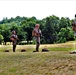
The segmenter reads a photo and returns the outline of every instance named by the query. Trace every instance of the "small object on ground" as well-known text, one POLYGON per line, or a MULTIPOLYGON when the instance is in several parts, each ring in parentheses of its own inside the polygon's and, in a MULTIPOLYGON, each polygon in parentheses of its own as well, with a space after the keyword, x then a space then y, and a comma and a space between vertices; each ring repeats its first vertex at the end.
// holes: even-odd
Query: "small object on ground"
POLYGON ((22 49, 21 52, 26 52, 26 50, 24 49, 22 49))
POLYGON ((76 54, 76 50, 72 51, 71 50, 70 54, 76 54))
POLYGON ((9 52, 9 50, 5 50, 2 52, 9 52))
POLYGON ((32 51, 35 52, 40 52, 38 51, 34 50, 36 51, 32 51))
POLYGON ((50 51, 46 48, 42 49, 42 52, 48 52, 50 51))

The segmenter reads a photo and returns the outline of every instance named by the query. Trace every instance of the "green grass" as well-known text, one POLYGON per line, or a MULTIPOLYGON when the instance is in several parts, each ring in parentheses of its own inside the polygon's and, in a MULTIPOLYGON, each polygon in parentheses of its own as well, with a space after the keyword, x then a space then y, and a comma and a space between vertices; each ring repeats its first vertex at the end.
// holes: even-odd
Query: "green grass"
MULTIPOLYGON (((76 49, 75 44, 76 46, 76 43, 74 42, 66 42, 68 43, 56 44, 44 44, 40 45, 40 51, 44 48, 46 48, 50 50, 51 51, 68 51, 76 49)), ((35 45, 17 45, 16 52, 20 52, 23 48, 24 49, 28 52, 33 52, 31 51, 35 50, 35 45)), ((12 45, 0 45, 0 52, 3 52, 5 50, 10 50, 8 51, 12 52, 12 45)))
POLYGON ((12 53, 7 53, 1 52, 0 55, 0 75, 76 75, 76 56, 74 55, 70 55, 68 51, 52 51, 48 52, 41 52, 37 53, 29 52, 24 53, 18 52, 14 53, 10 52, 12 53))
POLYGON ((0 75, 76 75, 76 55, 74 54, 70 54, 70 51, 75 49, 74 48, 72 41, 71 43, 69 42, 66 43, 60 44, 42 45, 40 47, 40 52, 33 53, 32 51, 35 49, 35 45, 18 45, 15 53, 12 52, 12 45, 2 46, 0 46, 0 75), (47 48, 51 51, 47 52, 41 52, 42 48, 47 48), (24 52, 20 52, 21 49, 25 49, 28 51, 24 52), (9 52, 2 52, 6 49, 8 49, 11 51, 9 52))

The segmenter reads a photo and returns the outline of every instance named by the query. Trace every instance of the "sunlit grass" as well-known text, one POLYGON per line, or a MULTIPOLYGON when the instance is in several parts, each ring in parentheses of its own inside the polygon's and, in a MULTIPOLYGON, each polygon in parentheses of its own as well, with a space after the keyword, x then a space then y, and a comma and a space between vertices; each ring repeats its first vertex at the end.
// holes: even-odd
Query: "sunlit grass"
POLYGON ((25 53, 17 52, 16 53, 10 52, 11 53, 0 52, 0 75, 76 75, 76 57, 75 55, 71 55, 70 56, 69 51, 52 51, 48 52, 40 52, 36 53, 30 52, 23 52, 25 53))
POLYGON ((12 51, 12 45, 0 45, 0 75, 76 75, 76 55, 70 54, 70 51, 75 49, 75 42, 66 42, 68 43, 58 44, 45 44, 40 46, 40 48, 39 52, 34 53, 34 52, 31 51, 35 50, 35 45, 18 45, 15 53, 13 52, 12 51), (46 48, 50 50, 49 52, 42 52, 40 51, 44 48, 46 48), (26 49, 26 52, 21 52, 20 53, 21 49, 26 49), (9 52, 2 52, 5 50, 7 50, 6 49, 11 51, 9 52))
MULTIPOLYGON (((60 44, 41 44, 39 50, 40 51, 44 48, 46 48, 50 51, 66 51, 75 50, 76 48, 76 42, 75 41, 72 41, 68 42, 60 44)), ((16 52, 20 52, 23 48, 24 49, 28 52, 31 52, 36 49, 35 48, 36 45, 17 45, 16 52)), ((8 51, 12 52, 12 45, 0 45, 0 52, 3 52, 5 50, 10 50, 8 51)))

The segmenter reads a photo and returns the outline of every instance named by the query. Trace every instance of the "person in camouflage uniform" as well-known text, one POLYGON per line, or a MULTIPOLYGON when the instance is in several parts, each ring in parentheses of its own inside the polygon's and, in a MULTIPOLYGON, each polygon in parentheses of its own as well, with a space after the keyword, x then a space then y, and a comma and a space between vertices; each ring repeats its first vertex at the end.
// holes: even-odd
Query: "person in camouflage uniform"
POLYGON ((16 33, 16 31, 12 31, 12 34, 10 38, 13 44, 13 51, 14 53, 16 48, 18 37, 16 33))
POLYGON ((36 24, 35 27, 32 32, 32 36, 34 36, 36 41, 36 50, 32 52, 39 52, 40 40, 40 36, 42 36, 41 30, 39 29, 40 25, 38 24, 36 24))
MULTIPOLYGON (((76 42, 76 13, 75 15, 75 19, 72 24, 72 29, 74 32, 75 40, 76 42)), ((76 50, 72 51, 69 53, 72 54, 76 53, 76 50)), ((76 49, 76 43, 74 43, 74 49, 76 49)))
POLYGON ((76 13, 75 15, 75 19, 73 23, 72 24, 72 30, 74 31, 74 35, 76 39, 76 13))

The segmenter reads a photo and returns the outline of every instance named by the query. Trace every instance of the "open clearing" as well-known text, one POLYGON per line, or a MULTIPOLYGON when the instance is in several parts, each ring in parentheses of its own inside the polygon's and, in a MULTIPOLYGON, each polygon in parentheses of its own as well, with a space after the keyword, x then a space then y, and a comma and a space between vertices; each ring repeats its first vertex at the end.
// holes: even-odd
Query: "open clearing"
POLYGON ((12 52, 8 53, 0 52, 0 75, 76 75, 76 55, 74 54, 69 54, 69 51, 51 51, 49 52, 40 52, 36 53, 30 52, 22 52, 24 53, 18 52, 14 53, 12 52))
POLYGON ((1 46, 0 49, 1 50, 0 55, 0 75, 76 75, 76 54, 70 54, 69 52, 74 49, 74 47, 73 43, 66 43, 68 44, 64 43, 66 44, 62 44, 48 45, 41 45, 40 50, 40 52, 32 52, 35 47, 35 45, 30 45, 26 46, 28 45, 24 46, 26 45, 21 46, 17 46, 17 49, 15 53, 12 52, 12 46, 1 46), (45 47, 47 48, 51 51, 47 52, 41 52, 41 49, 45 47), (3 52, 4 49, 10 49, 10 52, 3 52), (20 52, 21 49, 25 49, 28 51, 24 52, 20 52))
MULTIPOLYGON (((76 49, 76 42, 75 41, 72 41, 68 42, 60 44, 44 44, 40 45, 40 51, 39 49, 40 53, 43 48, 47 48, 51 51, 68 51, 76 49)), ((24 49, 28 52, 33 52, 31 51, 35 50, 35 45, 17 45, 16 52, 20 52, 23 48, 24 49)), ((0 45, 0 52, 3 52, 5 50, 10 50, 8 51, 12 52, 12 45, 0 45)))

